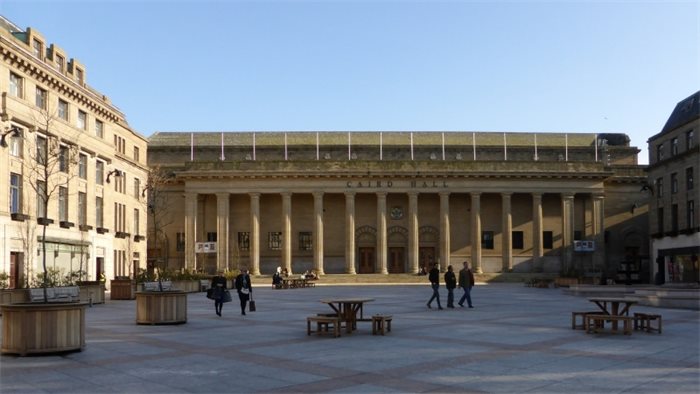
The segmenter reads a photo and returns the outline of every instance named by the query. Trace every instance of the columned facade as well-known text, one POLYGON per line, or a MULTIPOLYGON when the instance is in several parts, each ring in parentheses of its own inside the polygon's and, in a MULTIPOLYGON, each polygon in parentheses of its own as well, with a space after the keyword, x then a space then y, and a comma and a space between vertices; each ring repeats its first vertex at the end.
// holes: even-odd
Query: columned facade
POLYGON ((442 272, 450 265, 469 260, 475 273, 590 272, 616 269, 609 266, 609 260, 624 253, 624 245, 608 245, 605 240, 609 226, 624 226, 625 202, 620 200, 632 187, 614 193, 605 182, 611 175, 601 163, 578 164, 529 162, 491 164, 471 161, 431 162, 416 163, 406 159, 400 164, 359 162, 285 161, 192 163, 175 175, 184 192, 182 223, 174 230, 185 234, 184 267, 209 270, 247 266, 253 274, 272 274, 278 265, 295 275, 311 269, 320 275, 339 274, 416 274, 422 266, 440 263, 442 272), (216 265, 195 262, 194 244, 211 238, 215 231, 217 243, 216 265), (582 251, 578 249, 580 241, 588 241, 597 246, 582 251), (525 165, 535 175, 519 176, 525 165), (419 166, 436 170, 423 172, 415 171, 419 166), (607 199, 615 201, 610 207, 602 202, 607 199), (273 168, 285 168, 279 173, 273 168))

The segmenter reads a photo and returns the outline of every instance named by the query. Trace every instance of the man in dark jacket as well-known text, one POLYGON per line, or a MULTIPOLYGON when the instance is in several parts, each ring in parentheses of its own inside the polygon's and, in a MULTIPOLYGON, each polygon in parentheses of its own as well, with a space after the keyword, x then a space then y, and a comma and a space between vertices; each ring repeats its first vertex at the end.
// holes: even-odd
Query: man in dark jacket
POLYGON ((454 308, 454 289, 456 288, 457 282, 453 269, 452 265, 448 265, 448 270, 445 274, 445 282, 446 288, 448 292, 447 305, 448 308, 454 308))
POLYGON ((241 310, 242 315, 246 315, 245 311, 247 303, 252 293, 252 287, 250 277, 246 268, 241 268, 241 273, 236 277, 235 284, 240 300, 241 310))
POLYGON ((469 263, 466 261, 463 263, 464 267, 459 273, 459 280, 458 284, 464 291, 463 295, 458 303, 463 308, 465 299, 468 303, 469 308, 473 308, 471 299, 470 295, 470 291, 474 283, 474 277, 472 272, 469 267, 469 263))
POLYGON ((428 308, 432 308, 431 304, 434 299, 437 299, 438 309, 442 310, 443 308, 441 307, 439 293, 438 288, 439 290, 439 264, 434 264, 432 268, 429 273, 429 281, 431 282, 431 286, 433 291, 433 293, 427 304, 428 308))

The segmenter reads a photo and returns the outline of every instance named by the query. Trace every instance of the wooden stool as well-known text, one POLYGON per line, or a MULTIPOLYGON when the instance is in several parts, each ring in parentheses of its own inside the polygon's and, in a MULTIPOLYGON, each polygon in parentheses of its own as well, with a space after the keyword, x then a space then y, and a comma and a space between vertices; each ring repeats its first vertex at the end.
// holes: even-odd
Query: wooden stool
POLYGON ((634 313, 634 330, 643 330, 647 332, 651 332, 655 331, 661 334, 662 332, 662 316, 657 314, 634 313), (657 326, 653 327, 651 323, 653 321, 657 321, 657 326))
MULTIPOLYGON (((632 317, 626 316, 607 315, 601 314, 585 314, 586 324, 586 333, 597 333, 604 328, 604 321, 610 321, 623 322, 623 333, 626 335, 632 335, 632 324, 634 320, 632 317)), ((618 331, 614 330, 611 332, 615 333, 618 331)))
POLYGON ((340 328, 340 319, 336 316, 337 317, 329 316, 308 316, 307 319, 307 335, 311 335, 312 331, 319 335, 326 333, 332 334, 335 337, 341 337, 340 328), (312 321, 316 323, 316 330, 314 331, 311 330, 311 325, 312 321), (334 329, 331 333, 329 330, 331 327, 334 329))
POLYGON ((587 329, 586 324, 586 315, 589 314, 599 314, 602 312, 598 311, 590 311, 586 312, 572 312, 572 329, 581 329, 585 330, 587 329), (581 323, 579 326, 577 323, 577 317, 581 316, 581 323))
POLYGON ((372 315, 372 335, 376 335, 381 332, 381 335, 385 335, 385 331, 390 332, 391 328, 392 315, 372 315))

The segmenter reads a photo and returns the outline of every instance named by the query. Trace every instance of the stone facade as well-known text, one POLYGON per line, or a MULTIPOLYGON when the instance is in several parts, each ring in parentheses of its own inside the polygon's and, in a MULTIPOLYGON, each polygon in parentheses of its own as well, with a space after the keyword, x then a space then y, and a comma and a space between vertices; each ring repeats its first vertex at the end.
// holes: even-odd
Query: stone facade
POLYGON ((313 268, 321 273, 417 273, 420 267, 439 262, 442 268, 469 260, 477 272, 575 272, 579 274, 616 276, 620 262, 632 257, 648 273, 647 198, 640 190, 646 180, 643 166, 637 164, 639 149, 630 146, 625 134, 435 132, 264 132, 186 133, 155 133, 149 140, 149 162, 172 176, 164 192, 170 195, 168 226, 162 230, 168 240, 156 252, 169 267, 189 267, 210 271, 248 266, 254 274, 271 274, 278 265, 296 274, 313 268))
POLYGON ((650 231, 652 239, 652 255, 655 259, 654 272, 657 283, 672 282, 700 282, 698 263, 700 253, 700 213, 697 205, 700 200, 700 187, 697 182, 700 172, 700 143, 698 143, 698 133, 700 129, 700 92, 697 92, 678 103, 661 132, 649 139, 649 182, 644 188, 651 198, 649 219, 650 231))
POLYGON ((22 30, 7 19, 0 18, 0 89, 2 96, 0 123, 3 144, 0 148, 0 210, 0 271, 9 274, 12 288, 30 284, 42 270, 44 251, 39 241, 43 235, 42 223, 46 223, 46 266, 63 272, 83 270, 88 274, 82 280, 98 280, 101 272, 108 278, 133 273, 139 265, 145 266, 146 252, 146 232, 145 199, 142 195, 142 185, 146 184, 148 171, 146 163, 147 140, 130 128, 123 114, 104 96, 86 84, 86 68, 55 44, 49 44, 39 32, 30 28, 22 30), (44 213, 41 202, 40 194, 48 195, 48 210, 44 213))

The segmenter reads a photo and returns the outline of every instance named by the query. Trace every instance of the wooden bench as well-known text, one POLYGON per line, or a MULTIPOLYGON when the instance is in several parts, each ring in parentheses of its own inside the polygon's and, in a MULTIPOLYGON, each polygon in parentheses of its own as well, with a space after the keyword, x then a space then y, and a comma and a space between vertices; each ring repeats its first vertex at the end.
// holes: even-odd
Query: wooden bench
POLYGON ((588 314, 599 314, 602 312, 600 311, 589 311, 587 312, 572 312, 572 329, 581 329, 586 330, 586 317, 584 317, 588 314), (581 316, 581 325, 577 324, 577 318, 581 316))
POLYGON ((200 282, 200 292, 205 292, 211 287, 211 283, 210 280, 205 279, 201 279, 200 282))
POLYGON ((318 315, 307 317, 307 335, 311 335, 312 331, 320 335, 325 333, 331 334, 335 337, 341 337, 340 324, 340 319, 336 316, 327 316, 318 315), (314 331, 311 328, 312 322, 316 324, 316 330, 314 331), (334 330, 332 332, 328 329, 332 328, 334 330))
POLYGON ((164 291, 168 291, 173 289, 172 286, 172 282, 170 281, 165 281, 159 282, 155 281, 157 282, 144 282, 143 285, 143 290, 146 291, 161 291, 160 284, 162 284, 162 290, 164 291))
POLYGON ((392 316, 390 315, 381 315, 377 314, 372 316, 372 334, 375 335, 380 334, 385 336, 385 332, 391 332, 391 328, 392 316))
MULTIPOLYGON (((75 302, 79 300, 79 294, 80 290, 78 286, 69 286, 65 287, 56 287, 46 288, 46 300, 49 302, 75 302)), ((30 302, 44 302, 44 288, 30 288, 30 302)))
MULTIPOLYGON (((614 322, 623 322, 623 333, 626 335, 632 335, 632 326, 634 319, 633 317, 601 314, 585 314, 586 326, 586 333, 597 333, 603 330, 605 321, 614 322)), ((617 331, 613 329, 611 332, 616 333, 617 331)))
POLYGON ((651 332, 655 331, 661 334, 662 332, 662 316, 657 314, 638 313, 634 313, 634 330, 643 330, 647 332, 651 332), (657 321, 657 326, 655 327, 652 326, 652 321, 657 321))

